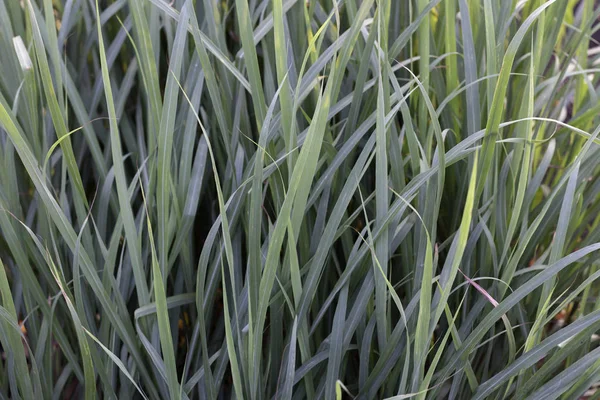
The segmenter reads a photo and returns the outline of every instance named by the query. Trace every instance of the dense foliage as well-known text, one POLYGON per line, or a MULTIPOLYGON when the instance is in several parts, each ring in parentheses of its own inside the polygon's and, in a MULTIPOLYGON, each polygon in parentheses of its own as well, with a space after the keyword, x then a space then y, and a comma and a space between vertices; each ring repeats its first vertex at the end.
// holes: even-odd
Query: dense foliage
POLYGON ((600 43, 594 39, 600 7, 589 0, 0 0, 0 399, 83 398, 216 399, 469 398, 564 399, 600 396, 594 389, 600 378, 600 284, 600 68, 600 43))

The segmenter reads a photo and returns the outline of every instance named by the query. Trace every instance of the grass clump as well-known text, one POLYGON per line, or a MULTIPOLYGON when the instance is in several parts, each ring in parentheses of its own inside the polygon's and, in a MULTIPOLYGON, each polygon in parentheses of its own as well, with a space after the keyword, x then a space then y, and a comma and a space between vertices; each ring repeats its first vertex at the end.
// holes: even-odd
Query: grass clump
POLYGON ((224 0, 0 0, 0 386, 0 398, 297 399, 466 398, 569 399, 599 397, 600 355, 596 334, 600 329, 600 228, 600 103, 599 44, 595 37, 600 9, 594 1, 416 0, 224 0))

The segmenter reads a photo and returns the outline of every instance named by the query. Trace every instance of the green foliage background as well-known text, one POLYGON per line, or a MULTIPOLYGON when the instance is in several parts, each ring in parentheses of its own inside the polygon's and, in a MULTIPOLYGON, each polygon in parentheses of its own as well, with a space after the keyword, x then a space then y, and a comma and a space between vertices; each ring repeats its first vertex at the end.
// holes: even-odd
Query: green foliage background
POLYGON ((600 203, 600 46, 595 36, 600 8, 594 0, 171 0, 0 0, 0 398, 299 399, 309 398, 556 399, 600 398, 593 388, 600 380, 600 303, 599 297, 600 203))

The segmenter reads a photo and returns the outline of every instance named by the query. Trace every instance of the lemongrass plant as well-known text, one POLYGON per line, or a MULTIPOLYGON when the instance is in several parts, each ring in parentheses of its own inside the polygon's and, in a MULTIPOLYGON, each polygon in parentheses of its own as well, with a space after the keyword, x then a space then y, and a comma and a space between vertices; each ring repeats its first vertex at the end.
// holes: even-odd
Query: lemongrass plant
POLYGON ((0 0, 0 399, 322 399, 561 399, 600 398, 600 346, 600 284, 600 44, 597 39, 600 4, 589 0, 0 0))

